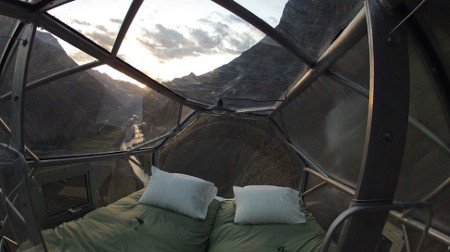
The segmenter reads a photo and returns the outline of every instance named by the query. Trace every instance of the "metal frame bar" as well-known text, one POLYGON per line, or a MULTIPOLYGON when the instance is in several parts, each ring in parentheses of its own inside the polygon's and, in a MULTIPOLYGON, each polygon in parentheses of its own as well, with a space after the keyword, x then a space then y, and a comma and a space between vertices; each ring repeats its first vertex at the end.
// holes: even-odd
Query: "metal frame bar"
MULTIPOLYGON (((22 200, 26 199, 27 203, 26 208, 23 209, 29 208, 31 216, 27 220, 27 225, 31 226, 34 229, 32 233, 28 234, 28 240, 32 243, 37 242, 42 246, 41 248, 45 251, 47 251, 45 243, 40 229, 38 224, 34 206, 32 199, 32 195, 30 181, 30 170, 27 165, 26 161, 23 155, 23 151, 17 149, 10 145, 7 145, 3 143, 0 143, 0 147, 5 149, 13 153, 17 156, 18 160, 18 167, 17 168, 19 172, 23 179, 23 183, 25 194, 20 195, 22 200), (32 237, 34 239, 39 239, 31 242, 32 237)), ((30 24, 29 29, 35 30, 34 24, 30 24)), ((33 35, 35 31, 31 31, 31 38, 33 35)), ((28 233, 28 229, 25 231, 28 233)))
POLYGON ((153 152, 157 150, 157 148, 147 148, 131 151, 121 151, 105 152, 85 155, 79 156, 65 157, 49 158, 41 159, 38 161, 27 161, 28 164, 34 167, 40 167, 58 165, 62 165, 80 163, 90 162, 107 159, 112 159, 123 158, 134 155, 145 153, 149 153, 153 152))
MULTIPOLYGON (((408 118, 408 123, 434 143, 442 150, 450 156, 450 146, 447 145, 445 141, 440 138, 435 132, 426 126, 413 116, 409 115, 408 118)), ((338 83, 343 84, 351 88, 358 93, 368 98, 369 96, 369 90, 365 88, 360 84, 354 82, 348 79, 343 76, 336 74, 332 75, 326 75, 332 78, 338 82, 338 83)))
POLYGON ((11 61, 14 56, 14 52, 21 39, 20 40, 20 35, 24 26, 25 25, 19 22, 15 28, 10 40, 9 40, 7 45, 3 53, 0 63, 0 80, 2 80, 7 70, 7 66, 9 65, 11 61))
MULTIPOLYGON (((423 197, 421 201, 428 201, 435 197, 448 187, 450 184, 450 177, 448 177, 448 178, 431 192, 424 197, 423 197)), ((412 210, 406 210, 402 215, 402 217, 406 217, 411 211, 412 210)))
MULTIPOLYGON (((305 168, 304 171, 314 175, 333 186, 350 195, 353 196, 356 194, 355 190, 349 187, 348 190, 342 190, 347 186, 338 181, 331 178, 322 176, 321 174, 310 168, 305 168)), ((404 214, 397 211, 390 211, 389 215, 394 218, 398 220, 402 223, 406 225, 414 228, 418 230, 423 231, 426 226, 422 223, 413 219, 403 216, 404 214)), ((431 227, 428 232, 428 236, 450 247, 450 236, 439 231, 431 227)))
MULTIPOLYGON (((418 221, 411 218, 405 217, 401 217, 402 213, 401 213, 397 211, 392 211, 388 214, 392 217, 398 220, 403 224, 416 229, 422 231, 425 229, 425 225, 422 223, 418 221)), ((450 236, 439 231, 431 227, 430 228, 428 232, 428 236, 448 246, 450 246, 450 236)))
POLYGON ((402 228, 403 234, 406 247, 406 251, 408 252, 412 252, 411 244, 409 236, 407 229, 407 227, 403 223, 401 224, 402 228))
MULTIPOLYGON (((90 162, 99 160, 110 159, 123 158, 139 154, 146 153, 153 153, 157 151, 160 147, 164 145, 165 141, 159 145, 151 148, 142 148, 143 146, 148 145, 150 141, 154 142, 160 140, 164 138, 169 138, 169 136, 175 134, 179 128, 175 128, 173 131, 144 143, 144 145, 137 148, 125 151, 116 151, 97 153, 90 154, 86 155, 64 157, 44 158, 37 161, 26 161, 34 167, 39 167, 57 165, 61 165, 77 163, 90 162)), ((181 124, 182 127, 196 112, 194 112, 184 120, 181 124)))
POLYGON ((314 63, 314 60, 297 46, 288 39, 281 33, 254 14, 234 1, 224 0, 210 0, 233 13, 249 23, 261 31, 295 55, 306 64, 311 67, 314 63))
MULTIPOLYGON (((69 76, 77 73, 97 67, 102 65, 104 63, 102 63, 98 61, 94 61, 77 67, 64 70, 50 75, 27 84, 25 87, 26 91, 29 91, 49 83, 69 76)), ((5 101, 6 100, 10 99, 11 95, 11 92, 5 94, 0 97, 0 103, 5 101)))
POLYGON ((412 17, 407 24, 402 27, 407 30, 407 32, 419 54, 422 60, 426 66, 429 73, 429 77, 433 80, 437 95, 438 95, 441 102, 446 113, 447 123, 450 123, 450 88, 445 84, 448 83, 448 79, 445 73, 445 68, 443 67, 443 63, 435 49, 431 44, 431 42, 425 37, 427 37, 424 30, 420 25, 418 20, 414 17, 412 17))
POLYGON ((423 242, 430 227, 433 215, 432 208, 428 202, 395 202, 397 203, 383 204, 361 204, 355 205, 351 207, 339 215, 333 222, 329 228, 326 234, 323 245, 322 244, 321 252, 327 252, 332 241, 332 237, 336 231, 338 227, 348 219, 355 215, 360 213, 367 212, 373 214, 377 212, 384 212, 392 210, 400 211, 405 209, 418 208, 429 208, 429 214, 426 225, 424 229, 416 249, 416 252, 419 252, 422 246, 423 242))
POLYGON ((324 181, 330 184, 344 192, 350 195, 350 196, 354 196, 356 194, 354 189, 334 179, 324 175, 319 172, 318 172, 315 170, 307 167, 303 169, 306 172, 314 175, 324 181))
POLYGON ((121 27, 117 36, 111 52, 112 56, 115 58, 125 37, 129 28, 133 21, 139 9, 143 2, 143 0, 133 0, 125 17, 122 23, 121 27))
POLYGON ((236 109, 234 112, 234 114, 245 114, 259 112, 272 111, 276 108, 273 106, 267 106, 265 107, 256 107, 244 108, 236 109))
POLYGON ((323 73, 343 55, 357 43, 367 32, 366 25, 366 19, 365 8, 363 8, 355 17, 351 22, 344 30, 341 34, 330 46, 311 68, 299 79, 287 93, 284 101, 277 104, 276 109, 269 113, 268 118, 272 117, 274 113, 281 110, 284 106, 299 95, 308 87, 323 73))
POLYGON ((26 19, 24 20, 32 19, 34 15, 34 12, 32 6, 23 2, 17 1, 0 0, 0 15, 13 17, 17 19, 26 19))
MULTIPOLYGON (((401 168, 406 138, 409 100, 409 60, 405 34, 400 31, 393 36, 385 36, 397 22, 396 16, 386 12, 386 8, 376 0, 366 0, 365 5, 369 46, 370 70, 370 87, 368 109, 368 117, 365 144, 361 168, 354 200, 354 204, 364 203, 391 204, 396 188, 401 168)), ((354 250, 361 251, 370 248, 375 248, 388 216, 388 211, 381 211, 374 213, 352 216, 346 224, 341 233, 339 248, 344 251, 354 250)))
MULTIPOLYGON (((4 120, 0 118, 0 128, 9 136, 11 136, 11 130, 7 124, 4 120)), ((34 153, 26 146, 24 146, 24 149, 25 153, 29 155, 33 160, 38 161, 40 161, 39 160, 38 156, 34 153)))
MULTIPOLYGON (((328 182, 324 181, 320 183, 301 193, 300 196, 301 197, 303 197, 317 190, 323 186, 327 184, 327 183, 328 182)), ((305 174, 307 174, 306 172, 305 174)))
MULTIPOLYGON (((68 1, 56 1, 59 2, 70 2, 68 1)), ((2 4, 4 4, 4 2, 0 2, 0 6, 2 4)), ((332 73, 331 75, 333 75, 332 73)), ((216 2, 216 1, 215 0, 215 2, 216 2)), ((117 41, 116 40, 116 42, 117 42, 117 41)), ((436 141, 435 140, 435 142, 436 142, 436 141)), ((441 146, 442 148, 442 145, 441 146)), ((447 148, 448 148, 448 147, 447 146, 447 148)))
POLYGON ((35 11, 40 12, 45 12, 52 9, 65 4, 74 1, 72 0, 41 0, 41 1, 34 5, 33 8, 35 11))
POLYGON ((175 126, 180 127, 181 123, 182 112, 183 106, 182 104, 179 104, 178 108, 177 119, 177 125, 175 126))
POLYGON ((144 168, 142 164, 137 160, 133 157, 135 156, 127 156, 126 159, 131 162, 138 166, 140 168, 144 170, 144 168))
POLYGON ((140 82, 152 89, 176 101, 196 110, 203 111, 207 109, 206 105, 191 101, 181 96, 149 77, 145 74, 130 65, 119 58, 114 57, 106 50, 60 21, 53 17, 47 14, 41 14, 39 17, 39 23, 48 31, 76 47, 94 57, 100 61, 140 82))
MULTIPOLYGON (((15 22, 16 22, 14 29, 13 27, 13 31, 10 35, 9 33, 10 37, 7 41, 5 48, 1 51, 0 52, 0 72, 3 72, 3 67, 1 66, 6 66, 6 59, 9 54, 10 48, 11 48, 13 43, 12 42, 17 39, 16 38, 15 34, 16 34, 20 26, 20 22, 16 20, 15 22)), ((3 79, 1 78, 2 74, 0 74, 0 80, 3 79)))
POLYGON ((21 42, 17 49, 16 54, 17 59, 15 63, 11 94, 13 98, 11 101, 11 113, 10 117, 11 125, 11 142, 12 146, 21 152, 24 152, 23 127, 24 101, 25 99, 25 88, 32 45, 36 29, 35 23, 26 24, 22 32, 22 35, 25 40, 21 42))

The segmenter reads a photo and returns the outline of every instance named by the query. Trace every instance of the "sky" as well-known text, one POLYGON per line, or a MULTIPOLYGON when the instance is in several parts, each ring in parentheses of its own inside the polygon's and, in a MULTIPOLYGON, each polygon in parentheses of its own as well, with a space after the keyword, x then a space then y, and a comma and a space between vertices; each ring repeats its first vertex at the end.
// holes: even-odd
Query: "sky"
MULTIPOLYGON (((158 81, 164 82, 193 73, 199 75, 208 72, 229 62, 254 45, 264 37, 263 33, 230 12, 209 0, 145 0, 135 18, 119 50, 118 57, 158 81)), ((80 32, 106 49, 111 50, 123 20, 131 2, 130 0, 77 0, 51 10, 49 13, 80 32)), ((277 25, 287 0, 237 0, 238 3, 247 8, 274 27, 277 25)), ((74 60, 80 64, 93 60, 75 48, 63 42, 63 47, 74 60)), ((117 79, 125 79, 124 75, 113 71, 107 67, 97 69, 117 79)))

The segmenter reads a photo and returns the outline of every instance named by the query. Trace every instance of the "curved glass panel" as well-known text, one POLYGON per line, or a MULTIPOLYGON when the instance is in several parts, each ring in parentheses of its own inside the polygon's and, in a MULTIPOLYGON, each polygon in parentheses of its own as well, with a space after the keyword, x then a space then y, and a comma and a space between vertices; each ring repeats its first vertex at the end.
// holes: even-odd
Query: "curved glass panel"
POLYGON ((38 30, 36 33, 31 54, 30 63, 30 67, 28 71, 27 83, 29 83, 55 73, 77 67, 80 65, 94 61, 94 58, 48 32, 44 30, 38 30))
POLYGON ((331 68, 331 70, 335 72, 339 75, 344 77, 350 80, 364 88, 368 90, 370 85, 369 62, 369 52, 367 36, 364 36, 355 46, 350 49, 341 57, 335 62, 331 68))
POLYGON ((204 104, 215 105, 219 98, 240 98, 242 101, 224 101, 224 105, 231 108, 253 106, 260 100, 268 100, 272 103, 283 95, 287 88, 304 68, 294 55, 237 16, 210 1, 183 1, 179 0, 169 2, 158 0, 144 1, 119 51, 119 57, 181 95, 204 104))
POLYGON ((49 11, 49 13, 73 28, 90 39, 109 51, 111 51, 123 20, 131 3, 131 0, 104 0, 100 1, 90 0, 77 0, 65 4, 49 11))
POLYGON ((328 47, 341 30, 345 28, 348 24, 363 6, 363 1, 355 0, 320 1, 310 0, 265 0, 261 1, 255 0, 235 0, 235 1, 255 14, 288 38, 308 55, 314 59, 318 58, 328 47))
POLYGON ((253 12, 257 16, 273 27, 275 27, 279 24, 282 15, 285 9, 286 4, 289 0, 235 0, 238 4, 253 12))
POLYGON ((2 58, 5 52, 4 51, 10 39, 9 39, 14 31, 15 25, 17 21, 18 20, 3 16, 0 15, 0 59, 2 58))
POLYGON ((303 151, 316 164, 325 171, 332 176, 348 185, 355 187, 358 179, 363 153, 366 130, 367 111, 368 101, 366 97, 362 96, 352 89, 325 77, 321 77, 303 92, 283 109, 276 121, 282 120, 287 133, 292 143, 303 151))
POLYGON ((11 103, 10 101, 10 97, 14 75, 14 71, 17 55, 15 50, 12 55, 8 57, 7 64, 1 73, 3 74, 0 77, 0 118, 6 122, 9 126, 10 112, 10 107, 11 103))
MULTIPOLYGON (((404 156, 402 164, 402 168, 396 190, 395 200, 404 202, 421 200, 433 191, 450 177, 450 156, 422 133, 410 125, 408 131, 404 156)), ((432 203, 434 213, 432 226, 444 232, 449 232, 449 228, 450 220, 448 215, 449 201, 450 200, 448 186, 447 184, 447 189, 436 195, 428 201, 432 203)), ((418 214, 411 214, 418 219, 424 221, 428 215, 428 211, 414 211, 418 214)))
POLYGON ((413 41, 409 40, 408 41, 410 71, 410 104, 409 111, 410 115, 417 119, 424 125, 429 128, 441 138, 445 143, 450 144, 450 133, 449 120, 441 96, 437 87, 436 79, 433 79, 433 70, 431 66, 427 65, 419 51, 413 41))
POLYGON ((181 116, 180 119, 180 123, 184 122, 185 120, 195 112, 196 111, 186 106, 182 106, 181 116))
MULTIPOLYGON (((450 45, 449 40, 450 29, 449 22, 450 2, 446 1, 430 1, 430 2, 420 7, 417 11, 414 16, 428 40, 431 42, 433 49, 436 53, 439 60, 443 65, 443 74, 446 75, 447 80, 450 80, 450 45)), ((412 10, 416 6, 416 2, 406 2, 407 6, 412 10)))
POLYGON ((291 151, 268 124, 261 120, 250 121, 226 115, 220 116, 209 115, 201 117, 174 137, 159 153, 157 166, 169 172, 179 172, 195 176, 215 183, 218 189, 218 195, 224 197, 233 197, 233 185, 242 186, 252 184, 268 184, 296 188, 298 187, 303 165, 299 157, 291 151))
POLYGON ((45 251, 41 235, 37 221, 34 214, 33 203, 30 196, 28 176, 24 171, 28 171, 28 167, 24 167, 24 162, 21 162, 18 155, 10 150, 0 147, 0 210, 2 250, 11 251, 45 251))
MULTIPOLYGON (((434 72, 424 59, 413 39, 409 38, 408 41, 409 56, 410 90, 409 114, 440 137, 444 141, 448 141, 445 139, 450 139, 450 131, 446 117, 446 113, 437 86, 436 79, 433 79, 434 72)), ((338 74, 345 77, 355 83, 368 90, 370 83, 368 42, 366 36, 361 40, 333 65, 332 70, 338 74)))
POLYGON ((27 3, 34 4, 38 3, 43 0, 19 0, 19 1, 27 3))
POLYGON ((163 134, 176 127, 178 104, 140 84, 128 82, 127 77, 108 67, 100 67, 95 69, 82 72, 47 84, 27 92, 25 108, 25 144, 41 157, 76 155, 109 151, 126 150, 163 134))

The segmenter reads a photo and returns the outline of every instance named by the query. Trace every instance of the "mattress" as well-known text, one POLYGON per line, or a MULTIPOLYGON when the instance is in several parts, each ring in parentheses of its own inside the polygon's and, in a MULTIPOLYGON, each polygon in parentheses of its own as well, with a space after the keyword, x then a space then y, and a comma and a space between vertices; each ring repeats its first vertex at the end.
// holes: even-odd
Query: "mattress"
POLYGON ((222 204, 218 214, 211 235, 209 252, 227 252, 231 251, 236 252, 244 251, 273 252, 320 251, 321 246, 325 236, 325 232, 318 224, 310 213, 306 213, 306 223, 298 224, 280 224, 248 225, 242 225, 234 224, 235 206, 233 201, 224 201, 222 204))
POLYGON ((51 230, 43 230, 43 236, 49 251, 169 251, 176 251, 195 252, 206 251, 211 231, 221 203, 215 200, 210 204, 205 221, 195 219, 167 210, 155 207, 143 205, 137 203, 143 192, 141 190, 105 207, 99 208, 76 220, 62 224, 51 230))

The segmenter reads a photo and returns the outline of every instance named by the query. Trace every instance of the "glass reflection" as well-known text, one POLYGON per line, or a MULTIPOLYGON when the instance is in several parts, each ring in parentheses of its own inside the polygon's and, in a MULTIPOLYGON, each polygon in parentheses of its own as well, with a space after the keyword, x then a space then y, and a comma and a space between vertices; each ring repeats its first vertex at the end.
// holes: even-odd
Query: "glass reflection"
MULTIPOLYGON (((176 112, 179 106, 174 102, 150 89, 144 85, 107 66, 102 66, 57 80, 27 92, 27 98, 25 104, 25 142, 35 153, 41 157, 76 155, 108 151, 127 150, 138 144, 166 133, 176 127, 176 112)), ((69 50, 50 34, 46 33, 47 38, 45 48, 52 50, 54 62, 68 62, 75 67, 77 63, 71 58, 69 50)), ((32 64, 33 72, 41 73, 48 68, 47 64, 32 64)), ((36 54, 35 62, 42 62, 42 54, 36 54)))
POLYGON ((49 11, 49 13, 70 26, 104 48, 110 51, 113 46, 123 20, 132 0, 104 0, 100 1, 90 0, 77 0, 65 4, 49 11))
POLYGON ((175 78, 193 74, 197 76, 208 72, 231 61, 263 38, 264 34, 236 16, 210 1, 204 0, 177 0, 168 2, 161 0, 148 0, 143 3, 133 23, 119 52, 119 56, 150 76, 161 82, 171 81, 175 78))
POLYGON ((273 27, 276 27, 279 23, 287 2, 289 0, 234 0, 239 4, 245 8, 253 12, 257 16, 273 27))
POLYGON ((152 0, 144 3, 133 22, 129 31, 119 51, 119 56, 132 65, 181 95, 190 99, 204 104, 215 105, 220 98, 227 98, 226 106, 231 109, 240 107, 259 106, 261 101, 267 101, 271 104, 281 97, 287 88, 304 68, 294 55, 249 24, 235 15, 210 1, 172 1, 168 5, 166 1, 152 0), (239 98, 233 100, 229 98, 239 98))
POLYGON ((15 23, 16 25, 17 20, 8 17, 2 16, 0 14, 0 57, 2 57, 6 48, 9 39, 14 31, 15 23))
POLYGON ((49 75, 57 73, 61 71, 77 67, 77 66, 91 62, 95 60, 93 57, 74 47, 61 39, 42 29, 38 29, 35 36, 31 53, 30 64, 27 79, 28 83, 48 76, 49 75), (65 58, 61 56, 65 54, 65 58))

